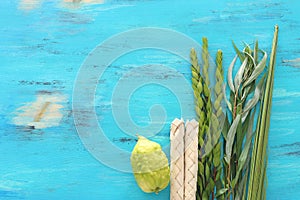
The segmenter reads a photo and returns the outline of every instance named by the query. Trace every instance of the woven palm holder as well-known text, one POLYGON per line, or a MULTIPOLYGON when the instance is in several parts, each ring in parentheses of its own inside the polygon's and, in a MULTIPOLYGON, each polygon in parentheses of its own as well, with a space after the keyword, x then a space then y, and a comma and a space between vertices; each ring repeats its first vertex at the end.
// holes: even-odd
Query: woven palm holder
POLYGON ((184 137, 185 143, 184 166, 185 170, 184 185, 184 199, 187 200, 196 200, 197 181, 198 161, 198 122, 194 120, 191 120, 186 122, 185 136, 184 137))
POLYGON ((171 168, 170 181, 171 185, 170 190, 170 200, 183 200, 184 198, 184 131, 185 133, 184 121, 176 118, 172 123, 171 125, 170 138, 171 142, 170 149, 170 157, 171 163, 170 170, 171 168))

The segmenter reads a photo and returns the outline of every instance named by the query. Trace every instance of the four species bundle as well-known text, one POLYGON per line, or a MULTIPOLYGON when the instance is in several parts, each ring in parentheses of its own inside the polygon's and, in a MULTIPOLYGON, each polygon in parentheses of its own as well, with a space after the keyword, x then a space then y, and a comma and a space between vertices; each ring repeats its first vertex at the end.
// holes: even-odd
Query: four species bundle
MULTIPOLYGON (((248 44, 240 51, 234 43, 232 44, 236 53, 228 69, 227 78, 227 84, 224 84, 223 55, 221 49, 216 53, 216 67, 214 73, 214 85, 212 85, 209 74, 212 67, 209 57, 207 39, 203 38, 201 57, 202 62, 198 62, 197 52, 192 48, 190 55, 191 61, 192 81, 198 125, 198 172, 194 172, 198 178, 193 180, 197 184, 194 198, 198 200, 221 199, 247 200, 266 199, 266 184, 267 148, 274 77, 274 73, 278 34, 278 26, 275 26, 274 37, 268 67, 267 66, 268 54, 259 48, 257 41, 252 49, 248 44), (233 76, 234 67, 239 63, 240 65, 235 75, 233 76), (226 85, 228 85, 228 90, 226 93, 226 85)), ((168 185, 170 173, 167 159, 159 146, 153 144, 140 137, 131 158, 134 175, 140 187, 146 192, 158 192, 168 185)), ((181 199, 185 199, 184 188, 179 188, 180 184, 172 183, 175 179, 171 177, 171 194, 177 187, 181 199)), ((182 165, 179 169, 186 171, 188 166, 181 157, 175 162, 171 162, 171 173, 176 165, 182 165)), ((183 145, 177 144, 179 142, 173 138, 170 145, 181 146, 181 152, 186 150, 183 145)), ((178 173, 183 177, 185 172, 179 170, 178 173)), ((181 184, 185 184, 183 179, 181 184)))
POLYGON ((198 200, 215 199, 225 199, 246 200, 266 199, 266 176, 267 156, 266 152, 268 139, 268 134, 270 123, 270 116, 274 75, 274 71, 278 33, 278 26, 275 26, 273 45, 269 63, 269 67, 267 67, 267 61, 268 57, 267 53, 258 47, 257 41, 252 49, 248 44, 241 51, 233 44, 236 54, 228 69, 227 80, 227 84, 229 88, 229 98, 227 98, 225 87, 223 84, 222 52, 218 51, 216 58, 215 85, 211 87, 207 70, 211 67, 208 61, 208 50, 207 39, 203 37, 202 64, 199 64, 195 50, 191 49, 192 77, 192 84, 194 92, 195 102, 195 108, 199 123, 199 142, 198 148, 200 156, 198 163, 199 168, 198 171, 197 192, 196 196, 198 200), (238 62, 239 59, 240 65, 234 77, 233 76, 234 67, 238 62), (224 101, 227 109, 223 113, 222 101, 224 101), (213 148, 206 148, 207 144, 213 148), (214 88, 210 90, 207 88, 214 88))

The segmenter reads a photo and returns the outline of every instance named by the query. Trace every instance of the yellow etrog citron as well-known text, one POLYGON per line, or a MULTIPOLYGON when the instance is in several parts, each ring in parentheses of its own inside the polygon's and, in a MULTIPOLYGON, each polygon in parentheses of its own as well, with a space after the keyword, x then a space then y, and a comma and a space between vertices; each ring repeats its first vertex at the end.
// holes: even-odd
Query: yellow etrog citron
POLYGON ((167 158, 165 154, 162 150, 160 145, 158 143, 151 141, 144 137, 138 135, 138 141, 133 150, 131 156, 131 163, 133 172, 137 183, 142 190, 147 193, 151 193, 153 192, 157 193, 167 187, 169 183, 170 177, 170 170, 167 158))

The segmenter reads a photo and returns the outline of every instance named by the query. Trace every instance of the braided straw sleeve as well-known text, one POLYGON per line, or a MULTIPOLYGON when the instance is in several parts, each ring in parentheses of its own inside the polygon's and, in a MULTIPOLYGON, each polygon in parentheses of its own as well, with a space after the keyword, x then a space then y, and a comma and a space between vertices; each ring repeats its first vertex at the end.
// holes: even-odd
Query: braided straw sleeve
POLYGON ((183 200, 184 198, 184 133, 185 129, 183 120, 176 119, 172 122, 171 126, 170 137, 171 142, 170 149, 171 170, 171 174, 170 178, 171 178, 170 196, 170 200, 183 200))
POLYGON ((198 128, 199 126, 197 121, 193 120, 191 121, 187 121, 186 124, 186 129, 184 138, 185 142, 185 153, 184 157, 185 161, 185 184, 184 193, 185 191, 184 199, 187 200, 196 200, 197 181, 198 161, 198 128))

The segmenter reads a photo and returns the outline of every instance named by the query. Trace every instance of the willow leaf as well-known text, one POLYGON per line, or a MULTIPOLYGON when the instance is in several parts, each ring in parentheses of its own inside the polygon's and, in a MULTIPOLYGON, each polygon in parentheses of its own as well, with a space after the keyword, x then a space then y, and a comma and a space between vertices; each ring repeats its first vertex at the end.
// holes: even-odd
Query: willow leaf
POLYGON ((227 114, 226 115, 222 131, 222 134, 226 142, 227 138, 227 137, 230 126, 227 114))
POLYGON ((254 57, 250 54, 246 52, 245 51, 245 55, 247 55, 247 56, 252 62, 254 66, 254 69, 256 67, 256 63, 254 57))
POLYGON ((234 81, 236 92, 237 92, 242 81, 245 68, 248 62, 248 57, 246 57, 238 71, 235 77, 234 81))
POLYGON ((232 41, 233 46, 236 53, 241 61, 245 60, 244 59, 244 56, 242 52, 238 49, 234 42, 232 41))
POLYGON ((228 188, 222 188, 224 189, 219 189, 221 190, 217 191, 216 197, 220 197, 218 196, 222 195, 228 191, 228 188))
POLYGON ((255 65, 258 61, 258 41, 255 42, 254 53, 253 52, 254 56, 255 65))
POLYGON ((242 120, 240 119, 237 129, 236 142, 236 149, 235 151, 237 158, 240 156, 242 150, 241 150, 242 148, 244 137, 246 133, 247 132, 243 132, 242 120))
POLYGON ((226 150, 225 148, 226 152, 225 161, 228 163, 226 164, 230 164, 230 162, 232 154, 232 149, 236 133, 238 125, 240 121, 241 116, 239 115, 237 115, 232 124, 228 132, 226 144, 226 150))
POLYGON ((263 51, 264 55, 262 59, 257 65, 249 78, 245 81, 244 86, 245 88, 248 85, 258 77, 264 69, 266 65, 267 55, 267 53, 263 51))
POLYGON ((261 97, 262 90, 264 83, 265 79, 265 75, 264 75, 259 82, 255 89, 253 98, 247 102, 244 108, 244 110, 242 116, 242 122, 244 122, 246 118, 249 113, 249 109, 250 110, 257 105, 258 102, 261 97))
POLYGON ((256 105, 257 105, 258 102, 260 98, 260 96, 262 84, 261 85, 257 85, 256 90, 255 88, 255 92, 252 99, 249 100, 246 104, 244 108, 243 115, 244 118, 244 114, 254 107, 256 105))
MULTIPOLYGON (((242 178, 237 188, 237 193, 235 197, 235 200, 242 200, 240 199, 244 200, 245 198, 246 185, 248 178, 248 173, 249 169, 246 169, 245 173, 242 178)), ((249 162, 250 158, 250 156, 248 156, 246 163, 249 162)))
POLYGON ((235 185, 237 182, 241 173, 242 173, 243 169, 245 169, 245 163, 249 162, 250 158, 250 156, 249 154, 252 142, 252 138, 254 134, 253 132, 254 118, 256 111, 256 109, 255 108, 251 115, 250 119, 248 122, 248 128, 246 132, 247 132, 246 141, 244 147, 240 156, 238 160, 238 168, 236 176, 232 182, 232 187, 235 187, 235 185))
POLYGON ((250 45, 245 42, 243 42, 245 47, 244 47, 243 51, 244 53, 248 53, 251 54, 252 52, 250 45))
POLYGON ((232 92, 236 92, 235 91, 233 83, 233 77, 232 72, 233 74, 233 68, 236 62, 238 56, 236 55, 230 65, 228 69, 227 78, 228 84, 232 92))
POLYGON ((244 92, 244 94, 242 96, 241 100, 244 101, 247 99, 248 95, 255 91, 256 85, 255 87, 255 82, 253 82, 251 83, 245 87, 243 88, 244 92))
POLYGON ((224 83, 223 89, 224 99, 230 112, 232 112, 232 106, 228 99, 227 100, 226 91, 226 86, 224 83))
POLYGON ((256 108, 255 108, 252 113, 250 118, 249 121, 247 129, 246 143, 248 140, 252 141, 253 131, 254 121, 254 117, 256 113, 256 108))
POLYGON ((251 87, 247 86, 249 87, 243 88, 244 89, 241 100, 242 101, 244 102, 245 101, 247 96, 248 96, 249 93, 251 93, 251 87))
POLYGON ((236 175, 236 176, 232 182, 230 183, 232 183, 232 187, 235 187, 235 185, 237 182, 239 178, 239 176, 242 170, 247 159, 250 148, 251 142, 251 140, 248 140, 245 145, 241 154, 238 160, 238 169, 236 175))

